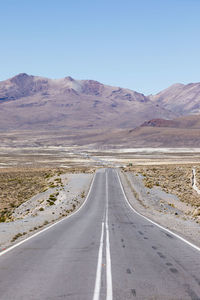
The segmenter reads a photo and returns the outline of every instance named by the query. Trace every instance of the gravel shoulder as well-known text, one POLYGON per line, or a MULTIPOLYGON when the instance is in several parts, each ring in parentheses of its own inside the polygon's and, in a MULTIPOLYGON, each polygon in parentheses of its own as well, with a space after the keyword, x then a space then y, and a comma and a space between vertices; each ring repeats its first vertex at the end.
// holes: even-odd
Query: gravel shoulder
POLYGON ((93 174, 84 173, 68 174, 59 175, 62 183, 59 187, 57 186, 49 189, 44 192, 38 194, 16 208, 12 215, 13 222, 4 223, 0 223, 0 251, 1 251, 13 244, 13 243, 31 235, 49 224, 54 222, 76 211, 83 203, 89 190, 90 185, 93 177, 93 174))
POLYGON ((200 247, 200 230, 199 217, 195 217, 192 213, 194 211, 194 207, 187 203, 181 202, 176 195, 170 194, 165 192, 159 187, 148 188, 144 186, 143 180, 143 176, 140 174, 132 172, 124 172, 120 171, 119 174, 127 197, 130 203, 134 209, 143 215, 163 226, 182 236, 195 244, 200 247))

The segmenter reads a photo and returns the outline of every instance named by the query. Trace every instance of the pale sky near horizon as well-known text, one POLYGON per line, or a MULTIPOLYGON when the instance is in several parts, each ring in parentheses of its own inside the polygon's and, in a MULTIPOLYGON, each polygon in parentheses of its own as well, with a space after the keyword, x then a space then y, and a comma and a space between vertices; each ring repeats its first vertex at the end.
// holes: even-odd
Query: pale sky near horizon
POLYGON ((70 76, 76 79, 90 79, 97 80, 105 84, 129 88, 147 94, 156 93, 174 83, 181 82, 181 83, 200 82, 200 0, 79 0, 75 1, 61 0, 1 0, 0 7, 0 80, 4 80, 21 72, 52 78, 59 78, 70 76))

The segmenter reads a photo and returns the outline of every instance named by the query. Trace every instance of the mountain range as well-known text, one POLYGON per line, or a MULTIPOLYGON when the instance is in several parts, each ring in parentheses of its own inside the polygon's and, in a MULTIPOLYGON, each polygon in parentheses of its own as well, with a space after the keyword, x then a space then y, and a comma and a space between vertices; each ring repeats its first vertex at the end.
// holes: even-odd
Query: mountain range
MULTIPOLYGON (((22 73, 12 78, 0 82, 0 131, 10 133, 18 131, 25 132, 25 131, 34 132, 65 132, 76 137, 76 133, 82 136, 81 143, 94 143, 119 145, 129 147, 149 146, 162 147, 160 146, 181 147, 188 146, 195 141, 195 146, 200 146, 199 132, 200 126, 200 83, 191 83, 186 85, 180 84, 176 84, 155 95, 146 96, 133 90, 105 85, 99 82, 92 80, 76 80, 70 77, 66 77, 61 79, 51 79, 22 73)), ((66 135, 64 141, 68 142, 66 135)), ((76 138, 76 144, 80 142, 76 138)))

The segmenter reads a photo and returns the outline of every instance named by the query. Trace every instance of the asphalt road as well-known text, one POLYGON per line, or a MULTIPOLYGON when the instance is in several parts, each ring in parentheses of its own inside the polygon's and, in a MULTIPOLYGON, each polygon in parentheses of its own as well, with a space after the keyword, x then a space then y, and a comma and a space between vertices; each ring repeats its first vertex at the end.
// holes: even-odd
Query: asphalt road
POLYGON ((6 253, 0 256, 0 299, 6 300, 53 299, 92 300, 105 299, 109 300, 144 299, 194 299, 200 299, 200 252, 173 235, 133 212, 126 201, 115 169, 107 169, 98 171, 93 182, 89 196, 83 207, 75 214, 6 253))

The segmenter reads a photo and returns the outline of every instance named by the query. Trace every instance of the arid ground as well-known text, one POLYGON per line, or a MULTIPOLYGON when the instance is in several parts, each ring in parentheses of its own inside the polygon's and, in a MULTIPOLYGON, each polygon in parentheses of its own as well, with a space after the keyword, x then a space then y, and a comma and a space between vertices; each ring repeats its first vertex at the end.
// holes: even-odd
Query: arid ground
MULTIPOLYGON (((51 146, 41 147, 10 147, 0 147, 0 218, 3 236, 6 237, 5 230, 9 233, 9 238, 13 242, 24 234, 24 225, 23 220, 29 220, 29 233, 71 213, 80 206, 86 195, 92 176, 97 168, 108 167, 117 167, 120 171, 124 187, 133 206, 143 214, 149 216, 159 223, 180 233, 196 242, 200 235, 200 196, 192 187, 192 167, 196 169, 197 183, 200 187, 200 149, 157 149, 153 148, 143 149, 118 149, 98 150, 75 146, 71 147, 51 146), (67 190, 68 198, 64 197, 67 190), (15 230, 11 231, 12 223, 15 230), (8 228, 3 228, 9 224, 8 228), (18 224, 16 228, 15 221, 18 224)), ((6 246, 10 241, 6 239, 6 246)))

